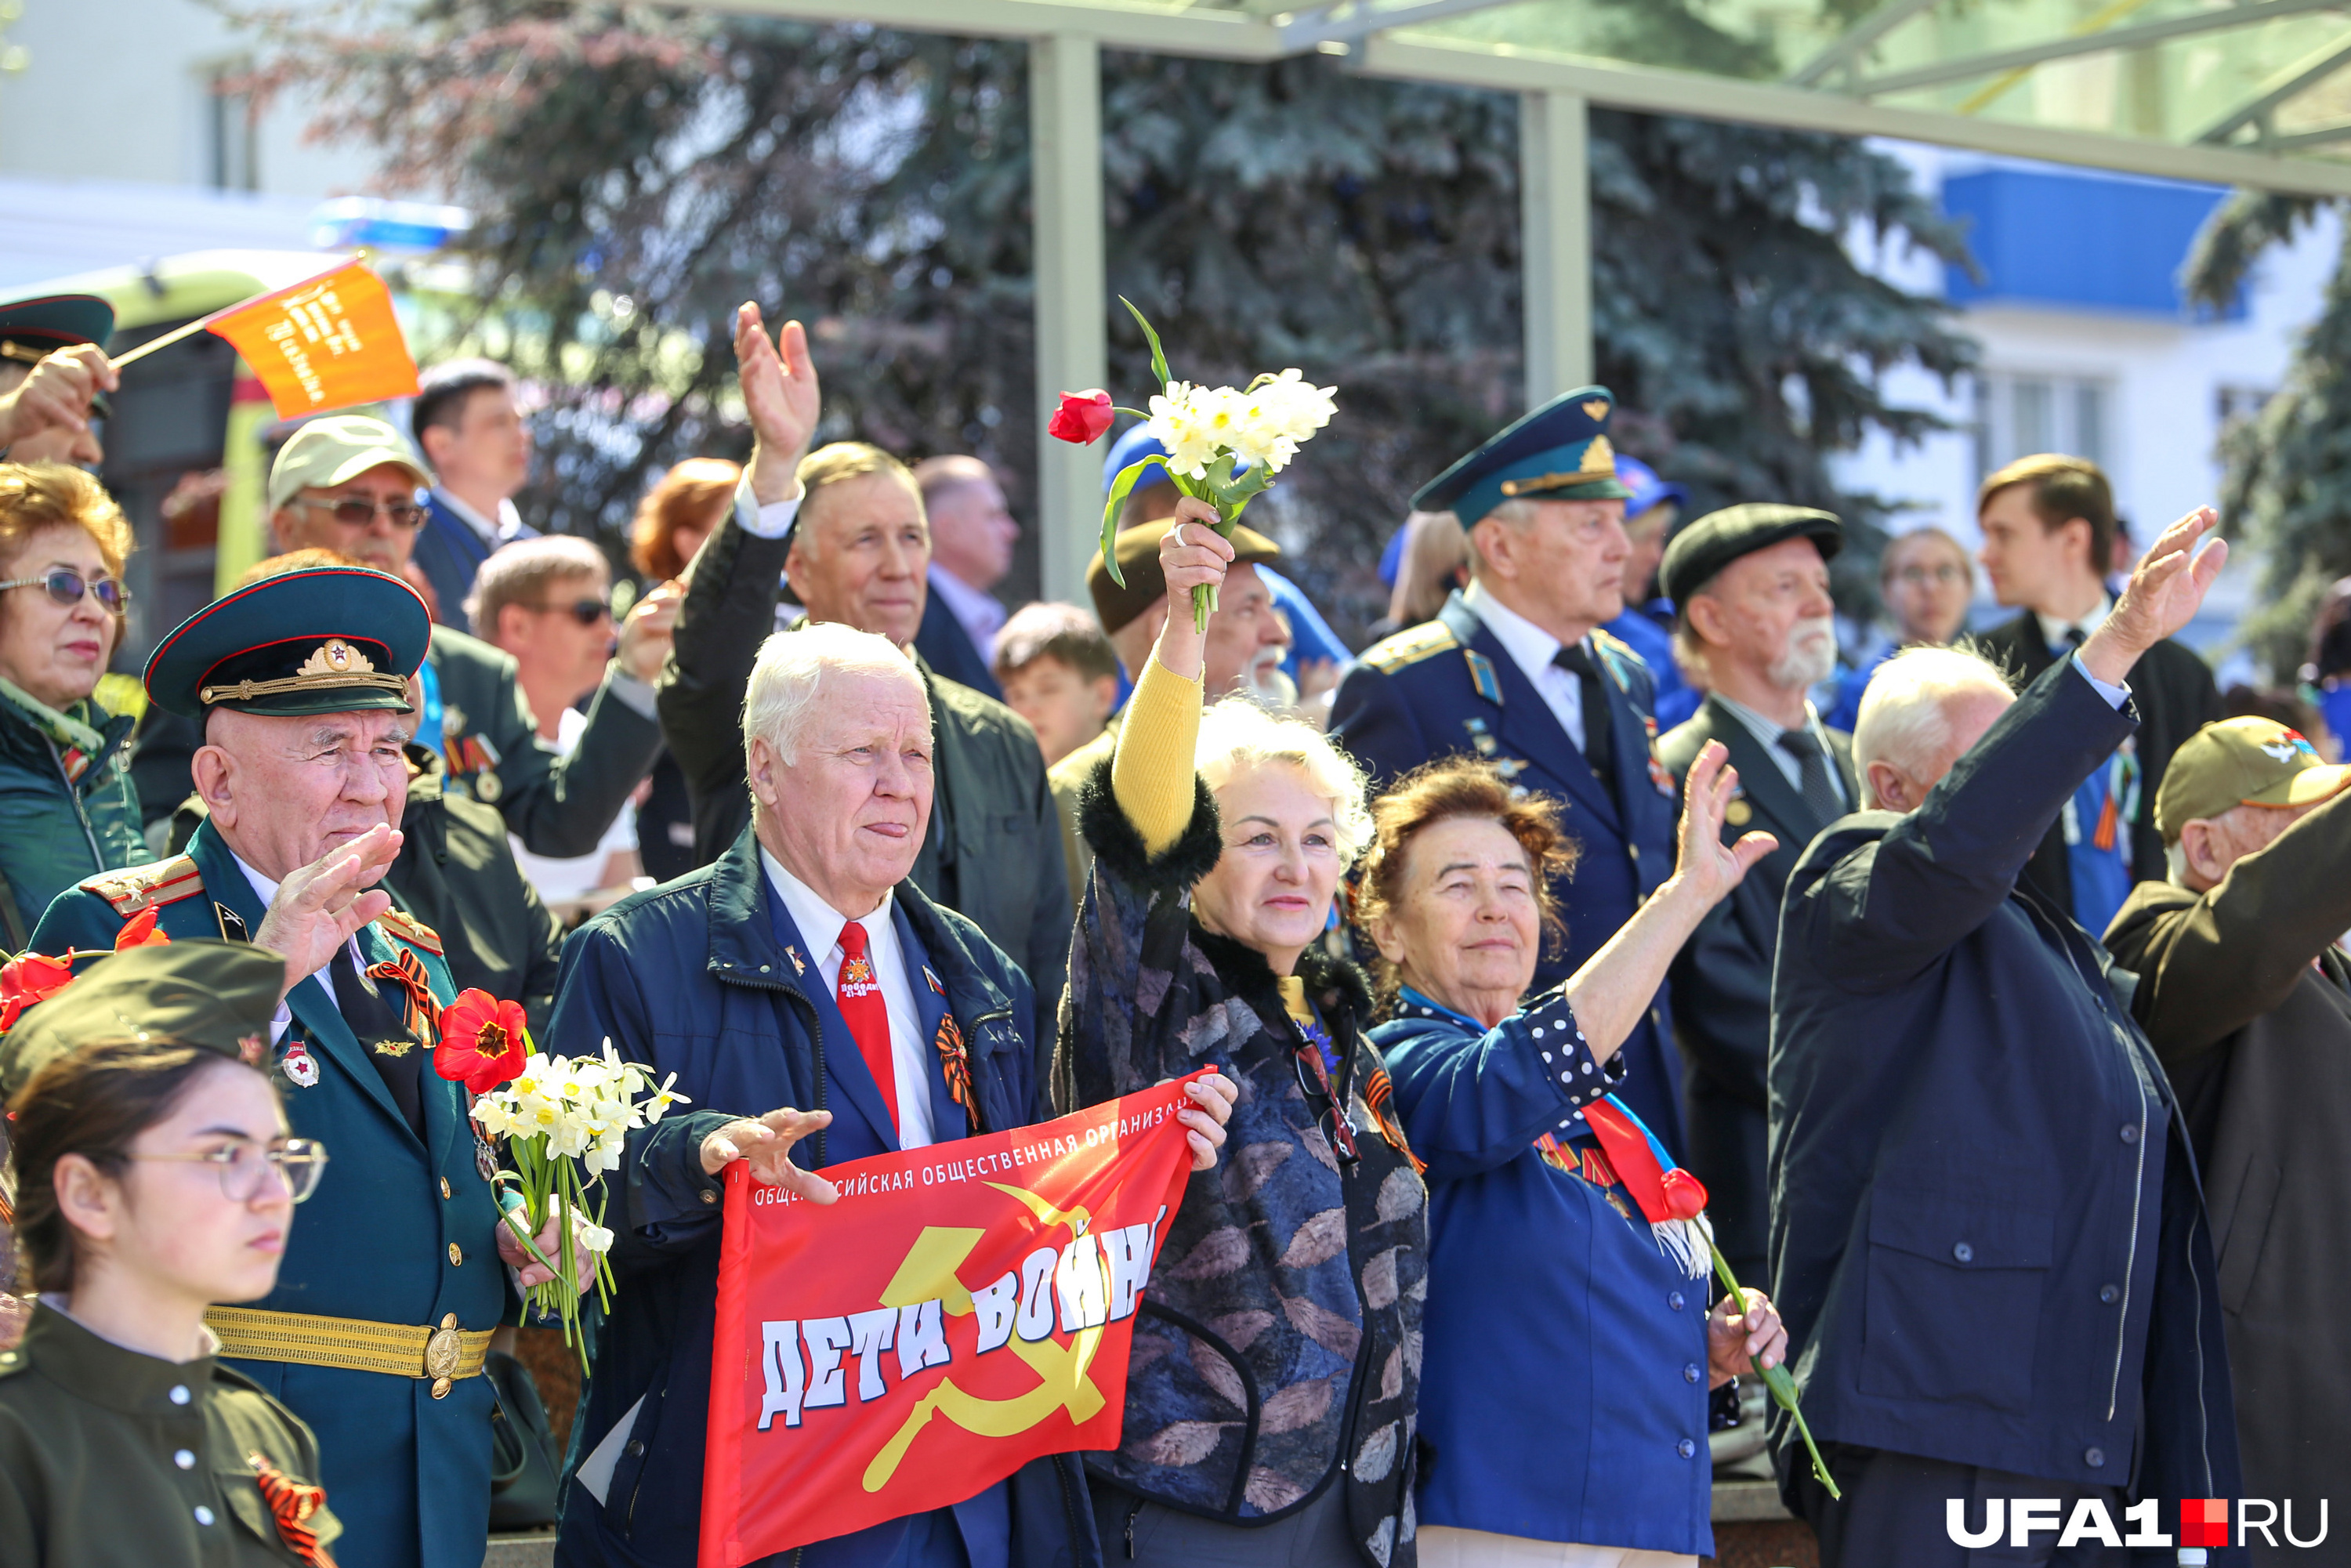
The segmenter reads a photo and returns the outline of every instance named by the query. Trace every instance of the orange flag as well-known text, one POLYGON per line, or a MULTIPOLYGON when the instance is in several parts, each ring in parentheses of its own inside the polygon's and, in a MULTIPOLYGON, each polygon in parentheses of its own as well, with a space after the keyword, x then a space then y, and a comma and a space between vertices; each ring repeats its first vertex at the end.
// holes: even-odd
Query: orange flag
POLYGON ((415 393, 419 379, 383 280, 356 258, 328 274, 233 307, 205 322, 206 329, 230 342, 263 382, 280 418, 294 418, 415 393))
POLYGON ((741 1162, 727 1173, 698 1568, 726 1568, 971 1498, 1036 1457, 1118 1445, 1135 1308, 1188 1179, 1190 1155, 1177 1113, 1188 1077, 1044 1124, 829 1167, 841 1200, 822 1207, 752 1181, 741 1162))

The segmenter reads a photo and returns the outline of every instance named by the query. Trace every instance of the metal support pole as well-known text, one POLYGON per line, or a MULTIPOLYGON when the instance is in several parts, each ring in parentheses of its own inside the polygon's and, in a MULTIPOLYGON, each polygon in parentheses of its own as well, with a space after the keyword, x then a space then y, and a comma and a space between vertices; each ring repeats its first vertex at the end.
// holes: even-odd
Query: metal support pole
POLYGON ((1101 135, 1101 66, 1099 43, 1090 37, 1053 36, 1030 41, 1030 78, 1039 473, 1038 518, 1041 585, 1046 599, 1086 604, 1085 567, 1100 536, 1102 446, 1080 447, 1053 439, 1044 430, 1061 392, 1102 387, 1107 380, 1106 300, 1101 135))
POLYGON ((1527 91, 1521 95, 1522 284, 1526 396, 1530 408, 1593 380, 1591 251, 1591 205, 1588 153, 1588 102, 1583 96, 1564 91, 1527 91))

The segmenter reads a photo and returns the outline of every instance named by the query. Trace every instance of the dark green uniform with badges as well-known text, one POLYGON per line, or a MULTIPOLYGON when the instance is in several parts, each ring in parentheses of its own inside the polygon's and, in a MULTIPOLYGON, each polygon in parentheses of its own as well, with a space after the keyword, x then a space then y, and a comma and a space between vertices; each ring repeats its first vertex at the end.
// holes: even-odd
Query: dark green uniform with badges
MULTIPOLYGON (((1514 785, 1562 801, 1563 825, 1581 851, 1575 872, 1552 885, 1568 932, 1564 946, 1546 945, 1533 985, 1537 991, 1556 984, 1595 953, 1675 869, 1675 785, 1656 757, 1653 677, 1635 650, 1600 629, 1560 655, 1578 662, 1586 744, 1579 748, 1539 691, 1471 605, 1457 592, 1433 621, 1376 643, 1347 674, 1334 698, 1329 733, 1364 766, 1377 789, 1438 757, 1467 754, 1487 758, 1514 785)), ((1457 463, 1413 497, 1416 509, 1454 512, 1466 529, 1509 500, 1621 500, 1628 492, 1616 477, 1608 431, 1614 399, 1604 388, 1572 392, 1534 411, 1457 463)), ((1626 1076, 1615 1092, 1677 1154, 1680 1150, 1678 1062, 1671 1048, 1667 994, 1663 988, 1621 1048, 1626 1076)))
MULTIPOLYGON (((319 1490, 318 1446, 306 1424, 250 1380, 210 1356, 173 1363, 109 1342, 47 1301, 39 1304, 18 1348, 0 1353, 0 1561, 14 1568, 242 1568, 322 1562, 342 1528, 319 1490)), ((129 1030, 244 1059, 246 1042, 266 1034, 283 971, 272 954, 191 941, 107 956, 31 1011, 0 1046, 0 1091, 14 1092, 44 1064, 81 1047, 119 1040, 129 1030)))
MULTIPOLYGON (((325 1479, 350 1533, 337 1554, 344 1568, 412 1568, 479 1563, 486 1547, 491 1484, 493 1395, 481 1371, 488 1337, 508 1303, 507 1278, 495 1247, 494 1160, 473 1129, 465 1089, 431 1071, 432 1017, 455 994, 435 935, 397 909, 359 932, 355 964, 348 950, 287 994, 292 1023, 281 1042, 287 1113, 296 1134, 324 1142, 335 1157, 314 1199, 298 1207, 277 1290, 259 1303, 211 1317, 238 1370, 293 1407, 319 1434, 325 1479)), ((219 703, 277 715, 406 708, 404 684, 423 657, 431 629, 421 600, 398 579, 362 568, 319 568, 266 579, 211 604, 162 641, 145 673, 156 706, 192 716, 219 703)), ((266 911, 214 821, 205 821, 182 855, 161 864, 93 877, 55 903, 34 936, 39 952, 110 947, 124 922, 152 907, 166 936, 249 938, 266 911)))

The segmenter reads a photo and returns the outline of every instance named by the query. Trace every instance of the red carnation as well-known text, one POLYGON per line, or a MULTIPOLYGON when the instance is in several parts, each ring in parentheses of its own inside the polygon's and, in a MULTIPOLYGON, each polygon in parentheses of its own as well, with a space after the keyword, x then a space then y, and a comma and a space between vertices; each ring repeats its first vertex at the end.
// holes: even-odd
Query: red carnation
POLYGON ((1115 408, 1108 392, 1096 389, 1079 393, 1061 392, 1059 405, 1048 423, 1048 434, 1060 440, 1080 445, 1089 444, 1101 437, 1112 424, 1115 408))
POLYGON ((445 1079, 463 1082, 473 1093, 486 1093, 519 1075, 526 1065, 528 1051, 527 1019, 522 1006, 497 999, 479 988, 467 988, 440 1011, 441 1039, 434 1055, 435 1072, 445 1079))
POLYGON ((73 978, 70 952, 66 958, 54 958, 28 952, 0 966, 0 1034, 12 1030, 24 1011, 64 988, 73 978))
POLYGON ((1683 1220, 1695 1219, 1707 1207, 1708 1196, 1702 1183, 1686 1169, 1675 1168, 1665 1172, 1661 1177, 1666 1205, 1673 1218, 1683 1220))

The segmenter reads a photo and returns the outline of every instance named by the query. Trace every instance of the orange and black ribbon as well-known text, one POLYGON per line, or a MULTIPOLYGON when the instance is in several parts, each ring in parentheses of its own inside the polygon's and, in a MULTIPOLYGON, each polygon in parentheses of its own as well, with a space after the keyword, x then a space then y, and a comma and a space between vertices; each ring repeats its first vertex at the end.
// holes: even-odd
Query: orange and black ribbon
POLYGON ((1425 1175, 1427 1166, 1411 1148, 1393 1108, 1394 1087, 1383 1066, 1374 1065, 1364 1089, 1365 1102, 1386 1140, 1409 1161, 1416 1173, 1425 1175))
POLYGON ((939 1054, 947 1088, 954 1102, 964 1109, 969 1121, 969 1133, 975 1134, 985 1131, 972 1085, 968 1051, 955 1017, 951 1012, 943 1017, 935 1039, 935 1047, 939 1054))
POLYGON ((410 949, 395 945, 395 956, 391 960, 370 965, 363 972, 367 978, 391 982, 402 992, 404 1027, 421 1041, 429 1042, 437 1040, 440 1005, 431 991, 428 977, 421 959, 410 949))
POLYGON ((319 1568, 334 1568, 333 1561, 308 1522, 324 1505, 326 1495, 324 1488, 297 1482, 276 1468, 262 1455, 255 1452, 247 1457, 255 1470, 257 1486, 285 1543, 305 1563, 319 1568))

